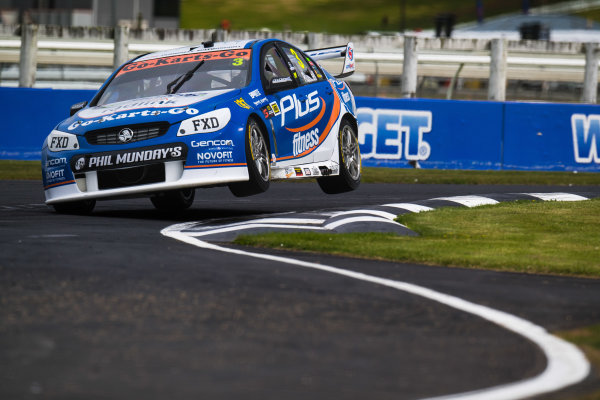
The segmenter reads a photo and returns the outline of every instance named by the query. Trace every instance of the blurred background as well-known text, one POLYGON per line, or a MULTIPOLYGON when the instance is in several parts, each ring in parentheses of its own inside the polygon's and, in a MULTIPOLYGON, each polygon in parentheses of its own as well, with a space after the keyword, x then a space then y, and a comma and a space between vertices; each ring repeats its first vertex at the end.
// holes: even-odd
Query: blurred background
POLYGON ((132 57, 145 52, 197 43, 212 38, 231 40, 258 37, 276 37, 287 40, 304 49, 338 45, 353 41, 356 49, 357 71, 349 80, 355 94, 361 96, 400 97, 404 35, 417 35, 419 56, 417 98, 487 99, 488 89, 490 38, 507 39, 508 63, 506 100, 575 102, 580 101, 585 63, 585 43, 600 42, 600 0, 561 1, 557 0, 377 0, 282 0, 274 1, 202 0, 0 0, 0 86, 17 86, 19 79, 19 58, 21 27, 27 24, 39 25, 35 87, 96 89, 115 67, 108 46, 115 37, 114 26, 128 26, 129 44, 128 55, 132 57))

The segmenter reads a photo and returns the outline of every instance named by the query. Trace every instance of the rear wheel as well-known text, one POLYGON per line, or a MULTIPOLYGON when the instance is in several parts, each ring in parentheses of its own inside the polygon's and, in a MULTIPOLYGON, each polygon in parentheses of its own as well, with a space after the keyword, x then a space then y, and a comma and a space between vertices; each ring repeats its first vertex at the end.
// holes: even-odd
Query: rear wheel
POLYGON ((339 149, 340 172, 338 176, 328 177, 322 177, 317 179, 318 184, 325 193, 332 194, 342 193, 354 190, 360 185, 361 175, 361 162, 359 145, 356 133, 353 125, 346 118, 341 123, 338 141, 339 149))
POLYGON ((253 119, 248 120, 245 138, 245 146, 246 156, 249 178, 249 180, 244 182, 235 182, 228 185, 231 192, 238 197, 243 197, 261 193, 267 190, 270 185, 270 171, 269 150, 266 138, 266 134, 258 122, 253 119))
POLYGON ((195 189, 191 188, 184 189, 180 189, 163 192, 151 197, 150 199, 152 203, 158 210, 171 212, 184 210, 190 207, 193 203, 195 196, 195 189))
POLYGON ((96 200, 83 200, 79 201, 68 202, 55 204, 54 203, 53 207, 57 213, 66 214, 70 214, 83 215, 90 214, 93 210, 96 204, 96 200))

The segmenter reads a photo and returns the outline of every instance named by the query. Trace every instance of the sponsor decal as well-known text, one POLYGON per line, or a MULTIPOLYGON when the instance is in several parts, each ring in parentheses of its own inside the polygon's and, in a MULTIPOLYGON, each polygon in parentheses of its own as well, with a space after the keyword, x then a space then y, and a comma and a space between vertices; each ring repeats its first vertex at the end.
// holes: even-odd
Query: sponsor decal
POLYGON ((182 121, 179 127, 177 135, 182 136, 203 133, 208 133, 215 132, 225 127, 229 122, 231 115, 229 108, 223 108, 202 114, 196 117, 190 118, 182 121))
POLYGON ((428 159, 431 153, 431 146, 424 139, 424 135, 432 131, 432 113, 428 111, 415 111, 388 109, 359 108, 357 112, 357 116, 359 128, 359 140, 362 159, 401 159, 418 161, 428 159))
POLYGON ((120 168, 148 164, 157 162, 181 160, 185 159, 187 154, 187 146, 183 143, 175 143, 168 146, 161 145, 128 150, 126 151, 116 151, 90 154, 74 157, 71 161, 72 169, 76 172, 82 172, 94 170, 98 170, 120 168))
POLYGON ((285 177, 288 178, 292 177, 294 174, 294 169, 291 167, 286 167, 285 170, 285 177))
POLYGON ((234 143, 233 140, 225 139, 215 139, 217 140, 213 140, 193 141, 191 142, 191 146, 195 148, 206 147, 215 147, 220 148, 221 146, 225 146, 234 147, 234 143))
POLYGON ((272 83, 275 84, 286 82, 292 82, 292 78, 288 76, 289 77, 279 78, 274 78, 272 79, 272 83))
POLYGON ((318 167, 313 167, 312 170, 312 175, 316 176, 320 175, 320 171, 318 167))
POLYGON ((147 110, 132 112, 128 112, 103 116, 103 118, 84 121, 78 120, 71 124, 67 129, 69 130, 73 130, 79 127, 86 127, 93 124, 102 122, 119 120, 141 116, 143 117, 160 115, 165 114, 178 115, 182 114, 189 115, 195 115, 199 113, 198 109, 185 107, 183 108, 177 107, 166 110, 147 110))
POLYGON ((251 107, 247 104, 243 98, 240 98, 234 101, 239 107, 246 109, 250 109, 251 107))
POLYGON ((260 99, 252 103, 256 106, 260 106, 260 105, 265 103, 268 102, 267 98, 264 98, 260 99))
POLYGON ((270 104, 262 108, 261 109, 261 110, 265 119, 269 119, 273 117, 275 115, 273 110, 270 104))
MULTIPOLYGON (((153 109, 164 108, 183 108, 193 104, 231 91, 231 89, 222 90, 203 92, 174 94, 151 97, 142 99, 135 99, 84 109, 77 114, 79 118, 87 119, 96 118, 121 112, 133 110, 153 109)), ((156 115, 160 114, 149 114, 150 111, 143 114, 141 116, 156 115)), ((167 112, 161 112, 162 115, 167 112)))
POLYGON ((294 119, 297 119, 319 108, 321 104, 321 100, 318 96, 318 92, 316 90, 307 95, 307 101, 301 102, 297 99, 296 94, 288 95, 284 97, 280 101, 280 106, 282 118, 281 119, 281 126, 283 127, 285 124, 286 114, 294 110, 294 119), (301 107, 305 103, 305 108, 301 107))
POLYGON ((277 116, 281 114, 281 112, 278 106, 277 102, 272 102, 268 105, 270 105, 272 110, 273 110, 274 115, 277 116))
POLYGON ((232 50, 208 52, 173 56, 152 59, 130 63, 126 65, 118 72, 117 77, 131 71, 136 71, 170 65, 195 62, 203 61, 238 58, 243 59, 250 59, 251 50, 247 49, 241 49, 239 50, 232 50))
POLYGON ((51 158, 47 159, 45 164, 46 168, 66 166, 67 162, 66 158, 64 157, 60 157, 62 158, 51 158))
POLYGON ((304 152, 313 148, 319 144, 319 130, 320 129, 316 128, 306 133, 295 133, 293 137, 293 155, 296 156, 304 152))
POLYGON ((353 59, 353 49, 350 47, 348 50, 348 58, 351 62, 353 59))
POLYGON ((49 150, 52 152, 58 152, 68 150, 74 150, 79 148, 78 141, 77 137, 74 135, 57 131, 52 131, 47 140, 49 150))
POLYGON ((593 163, 600 164, 600 115, 593 115, 573 114, 571 118, 572 134, 574 154, 575 162, 580 163, 589 164, 593 163))
POLYGON ((294 168, 295 174, 298 178, 299 177, 303 176, 303 173, 301 168, 297 167, 294 168))
POLYGON ((46 177, 47 183, 53 183, 57 181, 61 181, 64 180, 64 175, 65 171, 63 167, 61 169, 46 171, 46 177))
POLYGON ((197 152, 197 161, 199 165, 205 164, 224 163, 233 163, 233 151, 208 151, 204 152, 197 152))
POLYGON ((342 92, 342 97, 344 102, 350 102, 350 95, 346 92, 342 92))
POLYGON ((252 99, 254 99, 261 96, 262 94, 259 89, 257 89, 248 93, 252 99))
POLYGON ((307 176, 311 176, 312 174, 311 175, 311 170, 308 168, 304 168, 304 174, 307 176))

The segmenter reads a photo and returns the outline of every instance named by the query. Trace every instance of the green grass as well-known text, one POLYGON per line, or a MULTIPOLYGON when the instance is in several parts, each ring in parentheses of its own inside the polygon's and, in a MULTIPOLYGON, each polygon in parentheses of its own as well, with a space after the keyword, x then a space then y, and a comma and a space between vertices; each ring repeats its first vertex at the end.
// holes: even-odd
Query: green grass
POLYGON ((512 184, 535 185, 600 185, 600 173, 593 173, 554 172, 532 171, 478 171, 456 170, 410 169, 386 168, 364 168, 362 182, 369 183, 412 183, 435 184, 512 184))
POLYGON ((545 202, 519 201, 469 209, 449 207, 423 213, 402 215, 398 221, 419 233, 419 238, 380 233, 350 234, 303 233, 286 234, 274 233, 260 235, 242 236, 235 240, 237 244, 330 253, 334 254, 406 262, 491 269, 531 273, 561 274, 592 277, 600 277, 600 199, 579 202, 545 202))
MULTIPOLYGON (((390 168, 371 168, 363 168, 362 182, 367 183, 385 183, 406 184, 410 183, 433 184, 517 184, 528 185, 600 185, 600 173, 592 173, 552 172, 528 171, 483 171, 449 170, 408 169, 390 168)), ((41 180, 40 161, 22 161, 0 160, 0 179, 7 180, 18 179, 41 180)))
MULTIPOLYGON (((396 31, 400 30, 401 10, 401 0, 372 0, 366 3, 362 0, 281 0, 277 1, 257 0, 250 3, 242 0, 181 0, 181 27, 188 29, 213 29, 219 27, 220 22, 225 19, 230 20, 232 30, 238 30, 268 28, 277 31, 285 30, 356 34, 371 30, 382 31, 396 31)), ((435 16, 440 13, 455 13, 458 23, 476 20, 475 0, 435 0, 431 1, 413 0, 406 0, 406 28, 409 30, 433 28, 435 16)), ((519 12, 521 8, 521 0, 484 0, 485 17, 512 12, 519 12)), ((532 6, 555 3, 563 0, 542 0, 532 2, 532 6)))
MULTIPOLYGON (((564 339, 569 341, 581 348, 595 368, 592 372, 596 377, 596 379, 600 379, 600 324, 590 326, 568 331, 558 332, 556 334, 564 339)), ((595 391, 586 395, 574 397, 568 400, 595 400, 600 399, 600 390, 596 389, 595 391)))
POLYGON ((0 180, 41 180, 41 163, 38 161, 24 161, 4 160, 0 160, 0 180))

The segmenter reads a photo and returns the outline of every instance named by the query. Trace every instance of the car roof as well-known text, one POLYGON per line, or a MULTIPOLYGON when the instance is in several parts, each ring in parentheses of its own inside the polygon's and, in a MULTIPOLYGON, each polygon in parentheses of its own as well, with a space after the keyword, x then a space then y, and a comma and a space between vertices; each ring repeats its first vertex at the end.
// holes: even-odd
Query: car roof
POLYGON ((253 39, 255 40, 243 40, 223 42, 218 42, 206 41, 199 45, 181 47, 157 52, 146 54, 134 60, 136 62, 165 57, 172 56, 193 54, 224 50, 232 50, 249 48, 259 40, 253 39))

